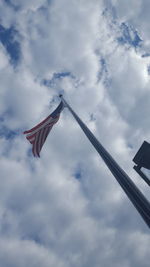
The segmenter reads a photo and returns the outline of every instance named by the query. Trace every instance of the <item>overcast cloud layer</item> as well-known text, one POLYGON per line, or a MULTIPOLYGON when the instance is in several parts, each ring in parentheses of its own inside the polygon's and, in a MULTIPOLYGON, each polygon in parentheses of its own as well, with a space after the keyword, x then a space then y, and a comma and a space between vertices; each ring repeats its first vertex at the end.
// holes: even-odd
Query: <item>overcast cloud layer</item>
POLYGON ((150 244, 149 230, 114 178, 106 167, 80 129, 67 109, 64 110, 59 121, 50 134, 42 151, 40 160, 33 158, 31 154, 31 147, 22 135, 23 131, 32 127, 55 109, 59 102, 58 93, 63 92, 66 99, 111 154, 132 178, 136 184, 149 200, 149 188, 134 171, 132 159, 144 140, 149 141, 150 134, 149 119, 150 95, 150 33, 149 28, 150 20, 149 16, 150 4, 149 0, 91 0, 0 0, 0 124, 0 243, 0 267, 55 267, 148 267, 150 260, 149 248, 150 244))

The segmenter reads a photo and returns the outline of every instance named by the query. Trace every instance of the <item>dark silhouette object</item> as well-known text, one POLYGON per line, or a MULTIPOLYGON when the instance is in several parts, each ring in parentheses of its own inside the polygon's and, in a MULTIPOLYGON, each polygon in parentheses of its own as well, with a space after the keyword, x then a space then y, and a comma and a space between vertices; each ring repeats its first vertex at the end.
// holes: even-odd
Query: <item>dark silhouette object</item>
POLYGON ((141 176, 146 183, 150 186, 150 180, 141 170, 142 167, 150 170, 150 144, 148 142, 144 141, 142 145, 138 151, 133 159, 133 162, 137 164, 133 167, 137 173, 141 176))

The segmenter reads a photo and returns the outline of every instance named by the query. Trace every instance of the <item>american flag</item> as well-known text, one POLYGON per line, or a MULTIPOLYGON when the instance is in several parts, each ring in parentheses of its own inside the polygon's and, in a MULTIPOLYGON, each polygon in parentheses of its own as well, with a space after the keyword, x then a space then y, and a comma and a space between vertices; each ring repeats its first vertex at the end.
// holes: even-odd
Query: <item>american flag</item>
POLYGON ((24 132, 26 135, 27 140, 32 144, 32 152, 35 157, 40 157, 40 152, 45 142, 47 137, 53 126, 59 119, 61 111, 63 110, 64 106, 63 102, 61 101, 58 107, 45 119, 40 123, 31 129, 24 132))

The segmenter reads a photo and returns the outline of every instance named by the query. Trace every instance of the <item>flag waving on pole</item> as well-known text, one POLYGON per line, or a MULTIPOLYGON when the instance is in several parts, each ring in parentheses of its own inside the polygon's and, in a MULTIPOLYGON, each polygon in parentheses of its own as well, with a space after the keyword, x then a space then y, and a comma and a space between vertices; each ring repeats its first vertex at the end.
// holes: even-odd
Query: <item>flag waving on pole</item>
POLYGON ((32 152, 35 157, 40 157, 40 152, 45 142, 47 137, 53 126, 59 119, 61 111, 63 110, 64 106, 63 102, 61 101, 58 107, 45 119, 37 125, 31 129, 24 132, 26 135, 27 140, 32 144, 32 152))

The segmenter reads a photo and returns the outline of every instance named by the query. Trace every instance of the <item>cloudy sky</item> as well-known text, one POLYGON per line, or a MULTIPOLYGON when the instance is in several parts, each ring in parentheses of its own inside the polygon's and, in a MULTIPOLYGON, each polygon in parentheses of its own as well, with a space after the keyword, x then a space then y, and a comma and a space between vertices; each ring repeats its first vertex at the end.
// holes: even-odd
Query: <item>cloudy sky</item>
POLYGON ((149 16, 150 0, 28 0, 0 0, 0 157, 0 266, 5 267, 92 267, 148 267, 150 260, 149 248, 150 244, 149 229, 142 219, 94 149, 84 135, 68 110, 64 110, 59 121, 52 130, 42 150, 40 159, 32 158, 31 147, 23 135, 23 131, 31 128, 51 113, 59 103, 58 94, 62 91, 66 99, 100 141, 130 176, 146 197, 150 199, 148 187, 134 171, 132 159, 144 140, 149 141, 150 135, 149 110, 150 104, 150 45, 149 16))

